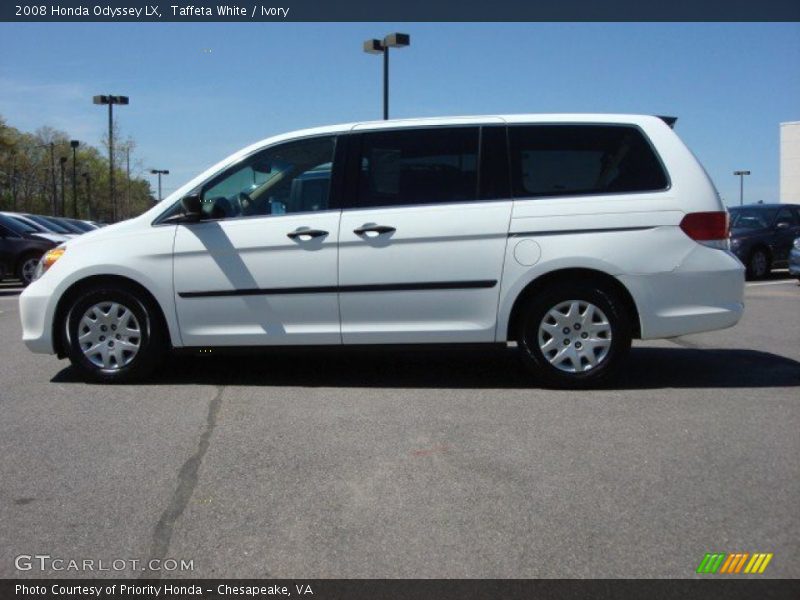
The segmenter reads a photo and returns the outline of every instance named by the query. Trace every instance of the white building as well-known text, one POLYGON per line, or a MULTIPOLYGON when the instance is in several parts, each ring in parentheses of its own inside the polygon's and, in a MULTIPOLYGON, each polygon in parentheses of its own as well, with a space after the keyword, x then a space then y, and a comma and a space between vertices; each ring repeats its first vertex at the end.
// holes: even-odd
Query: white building
POLYGON ((800 121, 780 123, 780 202, 787 203, 800 203, 800 121))

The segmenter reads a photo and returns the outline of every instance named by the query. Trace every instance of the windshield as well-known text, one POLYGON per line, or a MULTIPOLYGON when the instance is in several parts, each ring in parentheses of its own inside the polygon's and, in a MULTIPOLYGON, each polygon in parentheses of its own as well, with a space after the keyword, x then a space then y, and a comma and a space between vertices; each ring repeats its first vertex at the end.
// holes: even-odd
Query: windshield
POLYGON ((69 219, 65 221, 75 228, 79 229, 83 232, 87 232, 92 231, 96 229, 96 227, 88 223, 82 221, 69 219))
POLYGON ((67 232, 81 234, 85 231, 73 223, 65 219, 49 217, 48 216, 47 220, 61 226, 69 231, 67 232))
POLYGON ((19 215, 13 214, 15 215, 9 215, 9 220, 13 221, 13 222, 29 231, 27 232, 43 233, 47 233, 48 231, 46 228, 37 223, 19 215))
POLYGON ((37 232, 37 230, 31 226, 24 223, 14 218, 0 214, 0 224, 4 225, 6 228, 19 235, 31 234, 37 232))
POLYGON ((74 233, 65 227, 44 217, 37 215, 25 215, 25 217, 39 224, 47 230, 51 232, 63 234, 70 234, 74 233))
POLYGON ((739 229, 759 229, 769 227, 773 221, 777 213, 777 209, 738 208, 730 210, 731 220, 731 227, 739 229))

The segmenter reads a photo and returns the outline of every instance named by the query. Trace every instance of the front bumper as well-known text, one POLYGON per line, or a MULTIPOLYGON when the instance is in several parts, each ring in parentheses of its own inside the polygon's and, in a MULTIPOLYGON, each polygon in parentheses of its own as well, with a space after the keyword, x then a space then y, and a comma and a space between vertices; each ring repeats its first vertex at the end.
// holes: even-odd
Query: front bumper
POLYGON ((23 334, 23 341, 33 353, 55 354, 53 340, 53 318, 55 311, 55 304, 53 290, 46 284, 43 278, 30 284, 21 294, 19 300, 20 315, 23 334))

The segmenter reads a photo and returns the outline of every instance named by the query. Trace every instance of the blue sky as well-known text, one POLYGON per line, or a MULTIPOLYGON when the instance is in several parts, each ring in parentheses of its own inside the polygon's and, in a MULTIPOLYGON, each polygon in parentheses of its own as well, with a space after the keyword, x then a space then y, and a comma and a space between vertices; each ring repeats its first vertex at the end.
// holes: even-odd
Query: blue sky
POLYGON ((362 40, 395 31, 411 33, 412 47, 393 52, 391 67, 391 117, 528 112, 630 112, 679 116, 677 131, 704 164, 728 204, 738 203, 738 180, 731 171, 742 168, 753 171, 745 185, 745 201, 778 200, 779 122, 800 120, 800 24, 656 24, 523 24, 331 23, 321 24, 263 23, 193 24, 189 23, 137 24, 1 23, 0 32, 0 113, 13 126, 30 131, 47 124, 98 145, 107 124, 105 111, 90 102, 93 94, 110 93, 130 95, 131 104, 115 113, 123 136, 130 134, 138 142, 135 157, 143 168, 167 168, 173 173, 164 179, 165 194, 234 150, 273 134, 309 126, 381 118, 381 60, 360 50, 362 40))

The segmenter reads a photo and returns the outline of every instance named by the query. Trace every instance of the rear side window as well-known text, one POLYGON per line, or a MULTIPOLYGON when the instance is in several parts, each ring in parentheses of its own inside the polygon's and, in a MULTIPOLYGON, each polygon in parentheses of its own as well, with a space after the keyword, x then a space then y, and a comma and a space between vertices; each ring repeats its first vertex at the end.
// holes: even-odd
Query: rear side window
POLYGON ((798 224, 796 217, 793 211, 787 207, 780 209, 776 219, 776 223, 785 222, 789 224, 790 226, 794 226, 798 224))
POLYGON ((479 131, 477 127, 439 128, 415 130, 400 130, 366 133, 361 136, 361 167, 359 177, 358 205, 364 207, 439 203, 469 201, 477 198, 477 176, 479 131))
POLYGON ((639 129, 631 126, 603 125, 548 125, 515 126, 509 129, 512 186, 515 197, 531 197, 656 191, 665 189, 668 185, 667 176, 654 151, 639 129))

